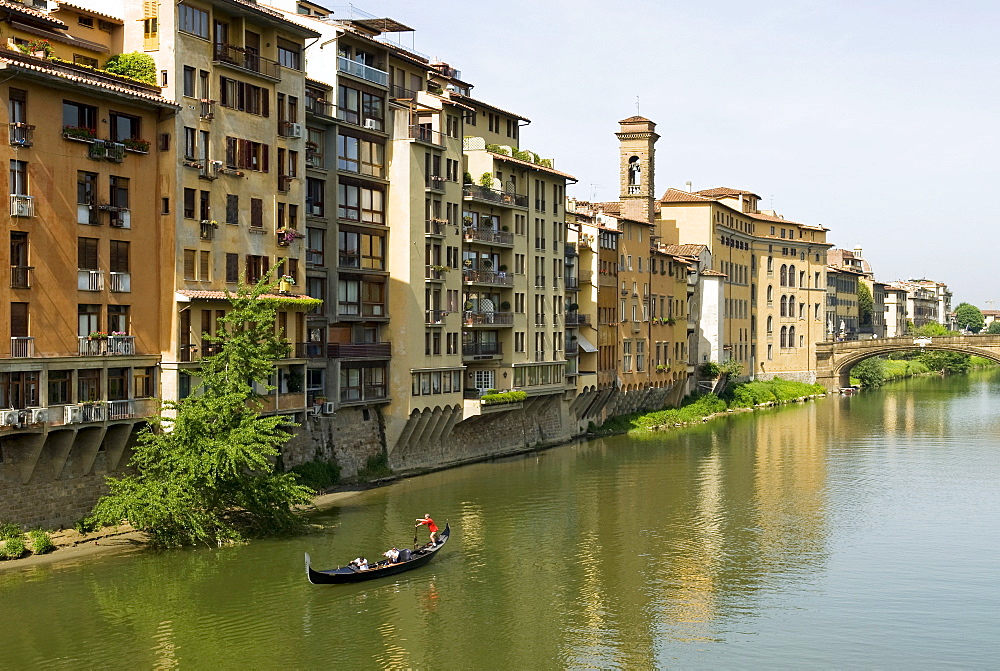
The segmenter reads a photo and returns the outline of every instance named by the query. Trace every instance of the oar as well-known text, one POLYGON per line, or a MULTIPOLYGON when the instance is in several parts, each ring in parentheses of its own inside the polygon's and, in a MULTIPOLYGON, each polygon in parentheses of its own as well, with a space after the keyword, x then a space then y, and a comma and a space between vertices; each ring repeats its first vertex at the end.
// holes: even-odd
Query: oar
POLYGON ((416 551, 417 537, 419 525, 414 525, 414 529, 413 550, 416 551))

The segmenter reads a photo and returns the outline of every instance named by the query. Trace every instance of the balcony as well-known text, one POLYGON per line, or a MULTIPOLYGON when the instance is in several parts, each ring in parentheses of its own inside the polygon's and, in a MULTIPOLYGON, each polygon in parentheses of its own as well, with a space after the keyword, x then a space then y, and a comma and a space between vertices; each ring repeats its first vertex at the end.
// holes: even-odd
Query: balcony
POLYGON ((450 313, 445 310, 425 310, 425 325, 443 326, 445 321, 445 317, 450 313))
POLYGON ((191 344, 181 345, 179 349, 179 362, 186 363, 195 361, 201 358, 212 356, 222 351, 222 346, 218 343, 204 343, 201 347, 191 344))
POLYGON ((514 313, 510 312, 465 311, 463 314, 463 321, 465 326, 485 326, 489 327, 504 326, 513 326, 514 313))
POLYGON ((24 266, 11 266, 11 276, 10 287, 16 289, 27 289, 31 288, 31 272, 34 267, 24 266))
POLYGON ((591 319, 590 315, 576 312, 566 312, 565 323, 566 327, 585 325, 591 325, 591 319))
POLYGON ((425 220, 425 235, 442 237, 446 235, 446 226, 450 223, 445 219, 437 219, 433 218, 425 220))
POLYGON ((260 412, 263 414, 272 414, 282 412, 295 412, 305 410, 306 404, 306 396, 305 392, 298 392, 276 393, 272 392, 260 398, 260 412))
POLYGON ((305 163, 308 168, 318 169, 322 170, 326 168, 323 154, 316 150, 311 150, 307 148, 305 155, 305 163))
POLYGON ((577 341, 566 342, 564 352, 567 357, 572 356, 577 356, 579 353, 579 345, 577 341))
POLYGON ((306 112, 332 120, 336 118, 336 106, 328 100, 307 97, 305 106, 306 112))
POLYGON ((199 101, 200 105, 200 110, 199 115, 202 120, 210 121, 214 118, 216 101, 208 99, 202 99, 199 101))
POLYGON ((581 270, 579 273, 578 285, 583 284, 593 285, 593 271, 589 270, 581 270))
POLYGON ((447 277, 447 273, 451 270, 447 266, 435 265, 425 265, 425 280, 430 281, 444 281, 447 277))
POLYGON ((210 241, 214 239, 216 229, 218 228, 218 224, 213 222, 212 220, 200 220, 200 239, 210 241))
POLYGON ((426 177, 425 185, 427 189, 443 192, 445 188, 446 179, 437 175, 430 175, 426 177))
POLYGON ((397 100, 411 100, 417 97, 417 92, 395 84, 389 85, 390 93, 390 98, 397 100))
POLYGON ((8 124, 9 128, 9 142, 11 146, 18 147, 30 147, 32 144, 34 126, 23 123, 14 122, 8 124))
POLYGON ((463 281, 467 283, 488 284, 492 285, 513 286, 513 276, 504 271, 496 272, 497 271, 465 269, 463 272, 463 281))
MULTIPOLYGON (((155 399, 130 399, 128 400, 119 400, 107 401, 105 407, 107 420, 111 421, 135 418, 141 418, 150 417, 158 414, 159 410, 158 404, 155 399)), ((100 406, 94 405, 89 407, 95 408, 100 406)))
POLYGON ((478 359, 490 359, 502 356, 502 344, 499 342, 493 342, 485 341, 481 342, 463 343, 462 348, 463 357, 472 357, 478 359))
POLYGON ((565 243, 565 256, 579 256, 575 245, 571 243, 565 243))
POLYGON ((262 57, 252 49, 248 49, 225 43, 216 43, 214 47, 213 62, 221 64, 238 70, 255 74, 263 78, 275 81, 281 81, 281 69, 278 62, 262 57))
POLYGON ((476 201, 497 205, 524 208, 528 208, 528 197, 524 195, 503 192, 487 187, 470 184, 463 185, 463 197, 476 201))
POLYGON ((598 280, 599 287, 608 287, 617 288, 618 284, 616 275, 610 275, 601 273, 598 280))
POLYGON ((34 197, 21 194, 10 194, 10 217, 34 217, 34 197))
POLYGON ((289 191, 291 187, 294 177, 286 175, 279 174, 277 182, 277 191, 284 193, 289 191))
POLYGON ((579 290, 579 280, 575 277, 564 277, 565 288, 568 290, 579 290))
POLYGON ((82 336, 78 337, 78 355, 83 356, 102 356, 106 355, 119 356, 130 356, 135 355, 135 336, 125 335, 112 335, 100 337, 82 336))
POLYGON ((131 292, 130 277, 130 272, 109 272, 110 286, 110 291, 113 293, 126 293, 131 292))
POLYGON ((114 228, 127 229, 131 229, 131 214, 129 208, 109 205, 100 205, 97 209, 109 212, 109 226, 114 228))
POLYGON ((15 336, 11 338, 11 358, 29 358, 34 356, 34 337, 15 336))
POLYGON ((125 144, 106 140, 95 139, 89 144, 88 151, 88 157, 94 160, 106 160, 112 162, 119 163, 123 162, 125 153, 125 144))
POLYGON ((324 357, 325 344, 320 342, 306 342, 302 343, 295 343, 294 349, 295 357, 300 359, 304 358, 315 359, 324 357))
POLYGON ((102 270, 88 270, 80 269, 78 272, 78 290, 83 291, 102 291, 104 288, 104 275, 102 270))
POLYGON ((338 71, 369 81, 382 86, 388 86, 388 73, 378 69, 339 55, 338 60, 338 71))
POLYGON ((327 357, 338 359, 385 359, 391 357, 391 343, 387 342, 381 343, 329 343, 327 346, 327 357))
POLYGON ((362 385, 364 386, 344 387, 340 389, 340 399, 342 405, 373 402, 388 400, 387 388, 386 385, 362 385))
POLYGON ((422 142, 442 147, 444 143, 442 134, 425 125, 409 125, 409 138, 422 142))
POLYGON ((470 242, 475 242, 493 245, 493 244, 509 246, 513 246, 514 242, 513 234, 508 231, 499 231, 491 229, 483 229, 475 227, 466 227, 463 232, 465 241, 470 242))

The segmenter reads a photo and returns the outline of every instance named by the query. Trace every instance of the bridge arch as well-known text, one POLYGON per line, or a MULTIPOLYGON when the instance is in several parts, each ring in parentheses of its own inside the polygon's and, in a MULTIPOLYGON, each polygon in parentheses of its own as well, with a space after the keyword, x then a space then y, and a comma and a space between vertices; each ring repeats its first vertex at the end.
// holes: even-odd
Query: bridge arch
POLYGON ((907 351, 920 350, 954 352, 982 357, 1000 363, 1000 337, 989 335, 970 335, 968 336, 952 336, 917 339, 910 337, 893 338, 859 341, 817 343, 817 381, 830 389, 842 388, 850 385, 850 371, 855 365, 868 358, 907 351))

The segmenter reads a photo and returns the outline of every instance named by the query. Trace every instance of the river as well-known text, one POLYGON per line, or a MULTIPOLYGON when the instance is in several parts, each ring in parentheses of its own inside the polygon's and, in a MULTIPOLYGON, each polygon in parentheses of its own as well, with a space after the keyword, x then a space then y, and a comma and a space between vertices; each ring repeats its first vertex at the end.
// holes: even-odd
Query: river
POLYGON ((882 390, 739 415, 641 440, 618 436, 422 476, 359 494, 317 517, 321 533, 230 548, 136 553, 0 573, 0 668, 207 668, 218 669, 321 668, 522 669, 571 668, 994 668, 1000 658, 1000 418, 1000 369, 954 377, 927 377, 894 383, 882 390), (452 525, 453 537, 430 566, 384 581, 348 586, 312 586, 304 580, 303 551, 322 569, 412 541, 412 519, 428 512, 452 525))

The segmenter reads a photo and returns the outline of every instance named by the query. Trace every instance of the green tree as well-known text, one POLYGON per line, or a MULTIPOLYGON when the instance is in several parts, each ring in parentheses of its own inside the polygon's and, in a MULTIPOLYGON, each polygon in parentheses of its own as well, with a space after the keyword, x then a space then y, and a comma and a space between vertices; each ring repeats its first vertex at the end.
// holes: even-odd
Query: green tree
POLYGON ((884 360, 873 357, 860 362, 851 369, 850 374, 852 377, 857 378, 862 386, 873 388, 881 386, 887 379, 884 360))
POLYGON ((169 547, 200 543, 217 544, 293 530, 301 524, 293 508, 309 501, 311 490, 299 484, 293 473, 276 473, 273 465, 279 454, 279 447, 291 437, 281 416, 260 416, 261 398, 250 381, 266 386, 275 369, 273 361, 287 353, 287 345, 274 334, 275 303, 260 297, 274 288, 269 276, 251 287, 241 286, 230 299, 231 310, 220 322, 218 335, 206 338, 222 346, 219 353, 203 360, 199 373, 202 385, 199 392, 181 401, 163 404, 173 415, 152 419, 152 427, 141 433, 130 464, 135 473, 118 478, 108 478, 110 493, 98 501, 91 517, 100 524, 111 525, 127 520, 133 527, 148 532, 156 546, 169 547))
POLYGON ((857 287, 857 296, 859 311, 860 325, 865 326, 869 326, 873 324, 874 302, 871 291, 864 282, 859 280, 857 287))
POLYGON ((917 360, 927 366, 929 370, 947 373, 966 373, 971 369, 970 355, 957 352, 937 351, 924 351, 917 358, 917 360))
POLYGON ((985 326, 985 319, 980 309, 966 302, 958 304, 955 312, 956 318, 956 322, 959 328, 966 329, 974 333, 978 333, 985 326))
POLYGON ((155 60, 147 54, 139 52, 132 52, 115 55, 109 58, 105 70, 111 73, 129 77, 148 84, 157 85, 155 60))
POLYGON ((943 325, 937 322, 930 322, 921 326, 911 330, 914 335, 927 337, 952 335, 952 333, 943 325))
POLYGON ((987 334, 1000 334, 1000 321, 996 320, 991 322, 986 331, 987 334))

